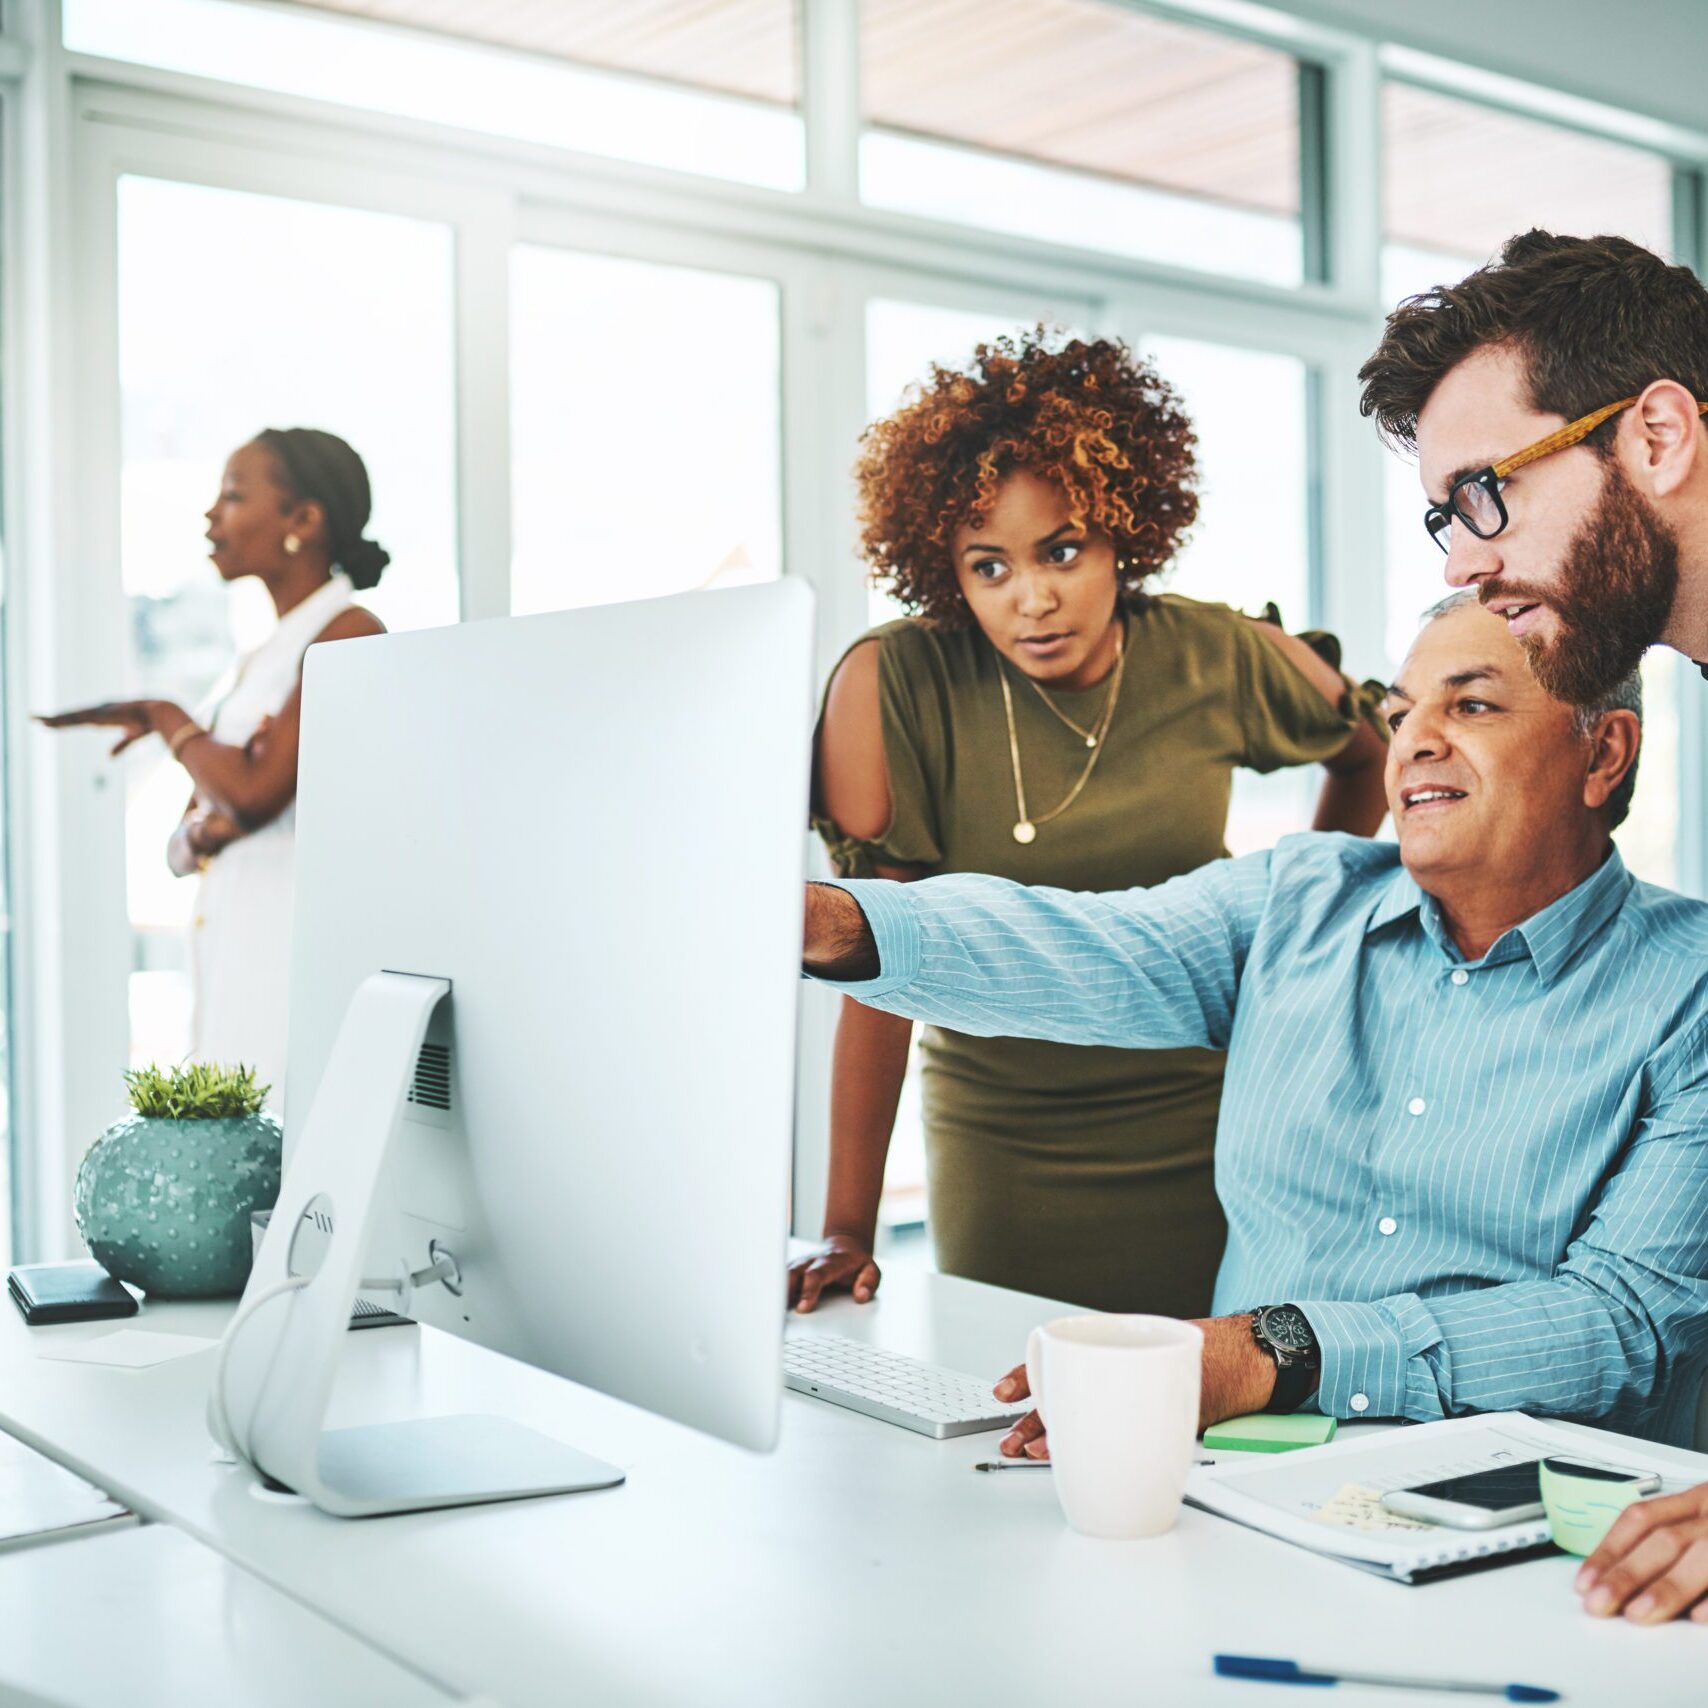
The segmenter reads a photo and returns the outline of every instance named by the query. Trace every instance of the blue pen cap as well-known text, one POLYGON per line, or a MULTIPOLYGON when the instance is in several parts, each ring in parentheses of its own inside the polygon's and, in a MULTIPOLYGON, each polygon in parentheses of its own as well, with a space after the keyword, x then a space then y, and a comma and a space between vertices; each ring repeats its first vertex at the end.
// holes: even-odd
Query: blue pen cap
POLYGON ((1333 1675, 1306 1672, 1295 1662, 1283 1659, 1225 1654, 1218 1654, 1213 1657, 1213 1669, 1217 1675, 1304 1685, 1330 1686, 1338 1682, 1333 1675))

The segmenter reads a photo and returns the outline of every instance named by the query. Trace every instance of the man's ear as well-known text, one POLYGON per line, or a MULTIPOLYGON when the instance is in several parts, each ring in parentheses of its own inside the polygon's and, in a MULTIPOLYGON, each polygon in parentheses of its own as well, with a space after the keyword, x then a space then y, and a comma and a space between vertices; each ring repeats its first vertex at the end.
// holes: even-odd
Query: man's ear
POLYGON ((1629 454, 1629 470, 1638 489, 1653 498, 1664 498, 1681 490, 1699 464, 1700 422, 1696 402, 1689 389, 1673 380, 1658 380, 1648 385, 1628 412, 1620 436, 1629 454))
POLYGON ((1622 708, 1603 713, 1590 736, 1591 749, 1590 764, 1584 783, 1584 803, 1593 810, 1604 806, 1636 762, 1641 740, 1640 721, 1634 712, 1622 708))

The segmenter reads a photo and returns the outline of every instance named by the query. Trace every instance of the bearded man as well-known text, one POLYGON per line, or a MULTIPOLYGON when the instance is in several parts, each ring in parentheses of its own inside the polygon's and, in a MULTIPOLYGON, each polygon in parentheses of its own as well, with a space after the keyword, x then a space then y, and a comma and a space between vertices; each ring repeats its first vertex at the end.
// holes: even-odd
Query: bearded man
MULTIPOLYGON (((1417 453, 1428 531, 1446 554, 1445 578, 1503 617, 1542 686, 1558 698, 1589 707, 1634 670, 1649 646, 1663 643, 1708 669, 1708 451, 1702 417, 1708 410, 1708 291, 1692 272, 1619 237, 1563 237, 1537 230, 1512 238, 1489 267, 1405 301, 1390 315, 1381 343, 1362 369, 1362 408, 1394 446, 1417 453)), ((1684 1614, 1708 1624, 1708 1490, 1705 1486, 1630 1507, 1579 1573, 1578 1588, 1590 1613, 1658 1624, 1684 1614)))
POLYGON ((1406 300, 1389 316, 1383 340, 1361 370, 1363 409, 1393 446, 1416 454, 1426 503, 1423 524, 1445 554, 1448 584, 1476 590, 1485 607, 1504 617, 1542 685, 1557 698, 1588 706, 1630 674, 1650 646, 1663 643, 1708 669, 1708 354, 1708 291, 1695 275, 1622 238, 1570 238, 1533 230, 1507 242, 1498 260, 1459 281, 1406 300))

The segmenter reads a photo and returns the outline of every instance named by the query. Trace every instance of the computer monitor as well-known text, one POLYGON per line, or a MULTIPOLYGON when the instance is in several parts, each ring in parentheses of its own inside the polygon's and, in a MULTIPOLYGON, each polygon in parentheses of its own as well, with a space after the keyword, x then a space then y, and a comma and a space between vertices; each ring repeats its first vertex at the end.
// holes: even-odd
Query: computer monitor
POLYGON ((354 1291, 383 1287, 411 1317, 755 1449, 773 1445, 778 1420, 812 704, 812 598, 799 581, 365 639, 311 649, 304 670, 284 1185, 245 1297, 222 1350, 215 1430, 257 1467, 333 1512, 357 1514, 494 1499, 620 1480, 620 1474, 502 1420, 442 1420, 327 1432, 326 1406, 354 1291))

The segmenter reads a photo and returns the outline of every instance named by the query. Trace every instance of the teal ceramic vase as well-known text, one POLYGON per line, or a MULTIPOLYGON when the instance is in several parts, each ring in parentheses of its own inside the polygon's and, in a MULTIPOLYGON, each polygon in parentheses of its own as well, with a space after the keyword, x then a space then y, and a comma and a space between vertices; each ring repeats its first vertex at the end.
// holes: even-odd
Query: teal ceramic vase
POLYGON ((90 1149, 77 1172, 75 1218, 92 1255, 114 1276, 135 1285, 154 1298, 207 1298, 235 1296, 243 1290, 252 1263, 250 1213, 275 1205, 281 1182, 282 1129, 272 1114, 202 1119, 177 1119, 131 1115, 110 1127, 90 1149))

